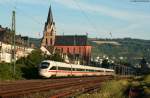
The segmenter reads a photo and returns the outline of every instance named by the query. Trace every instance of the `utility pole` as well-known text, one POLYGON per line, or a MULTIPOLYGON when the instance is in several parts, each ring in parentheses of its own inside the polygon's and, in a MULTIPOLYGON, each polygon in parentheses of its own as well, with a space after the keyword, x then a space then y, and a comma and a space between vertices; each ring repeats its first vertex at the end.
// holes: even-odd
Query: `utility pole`
POLYGON ((12 55, 13 59, 13 75, 15 75, 16 67, 16 22, 15 15, 15 11, 13 9, 12 14, 12 25, 13 39, 13 50, 12 54, 13 56, 12 55))
POLYGON ((75 50, 76 42, 76 35, 74 35, 74 42, 73 55, 74 63, 75 65, 76 58, 75 54, 76 48, 75 50))

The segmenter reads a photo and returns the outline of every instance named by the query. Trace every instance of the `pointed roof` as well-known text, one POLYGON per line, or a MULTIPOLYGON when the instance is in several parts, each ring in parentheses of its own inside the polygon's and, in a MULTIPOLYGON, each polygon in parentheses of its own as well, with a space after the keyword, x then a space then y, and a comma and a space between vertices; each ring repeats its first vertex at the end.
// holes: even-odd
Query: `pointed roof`
POLYGON ((50 6, 47 18, 47 21, 45 23, 45 29, 46 31, 46 27, 49 23, 50 25, 54 23, 53 18, 51 6, 50 6))
POLYGON ((47 19, 47 23, 48 23, 52 24, 53 22, 53 17, 52 13, 51 6, 50 6, 47 19))

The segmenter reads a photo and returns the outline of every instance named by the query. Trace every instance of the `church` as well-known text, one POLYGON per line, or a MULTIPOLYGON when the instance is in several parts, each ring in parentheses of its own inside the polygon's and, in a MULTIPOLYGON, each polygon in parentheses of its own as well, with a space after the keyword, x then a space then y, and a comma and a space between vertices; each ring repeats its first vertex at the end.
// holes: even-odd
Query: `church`
POLYGON ((59 50, 59 51, 62 55, 66 55, 68 56, 70 60, 69 63, 75 63, 77 60, 79 63, 80 64, 84 64, 88 65, 90 63, 91 55, 91 48, 93 48, 89 45, 88 44, 88 36, 86 35, 57 35, 56 33, 55 22, 54 22, 52 13, 51 6, 50 6, 48 14, 47 20, 45 24, 41 46, 48 47, 54 47, 54 50, 59 50))

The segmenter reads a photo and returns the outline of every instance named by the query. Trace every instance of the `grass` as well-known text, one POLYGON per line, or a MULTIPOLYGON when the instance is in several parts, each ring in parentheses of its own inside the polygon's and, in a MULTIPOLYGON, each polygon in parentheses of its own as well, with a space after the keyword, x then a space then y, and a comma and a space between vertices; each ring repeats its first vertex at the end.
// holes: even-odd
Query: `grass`
POLYGON ((118 80, 112 80, 114 81, 109 81, 105 83, 102 84, 101 89, 101 90, 95 93, 91 94, 84 94, 78 97, 79 98, 126 98, 125 93, 128 88, 129 84, 129 81, 125 80, 121 80, 117 81, 118 80))
POLYGON ((147 83, 150 83, 150 74, 144 77, 144 81, 147 83))
POLYGON ((150 98, 150 74, 146 76, 145 76, 143 80, 143 84, 145 85, 143 85, 144 93, 146 97, 144 98, 150 98))
POLYGON ((0 81, 2 81, 6 80, 4 81, 9 80, 13 80, 22 79, 22 73, 20 69, 20 65, 16 65, 17 67, 16 68, 16 72, 14 76, 13 73, 13 65, 12 64, 4 63, 0 63, 0 81))

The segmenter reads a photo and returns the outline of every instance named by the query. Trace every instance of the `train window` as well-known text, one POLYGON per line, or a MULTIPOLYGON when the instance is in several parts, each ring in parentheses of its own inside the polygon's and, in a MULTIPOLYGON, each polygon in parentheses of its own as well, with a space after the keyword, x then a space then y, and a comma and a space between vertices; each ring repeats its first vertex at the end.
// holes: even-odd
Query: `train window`
POLYGON ((76 69, 74 68, 72 68, 72 71, 76 71, 76 69))
POLYGON ((110 72, 112 71, 105 71, 109 73, 110 72))
POLYGON ((105 72, 102 70, 98 70, 98 72, 105 72))
POLYGON ((97 70, 87 69, 85 70, 88 72, 95 72, 97 70))
POLYGON ((49 63, 45 62, 42 62, 40 68, 45 69, 49 67, 49 63))
POLYGON ((80 68, 76 69, 78 71, 84 71, 84 69, 78 69, 80 68))
POLYGON ((57 69, 56 66, 54 66, 49 69, 51 70, 56 70, 57 69))
POLYGON ((69 70, 70 72, 71 68, 63 67, 62 67, 58 67, 58 70, 69 70))

